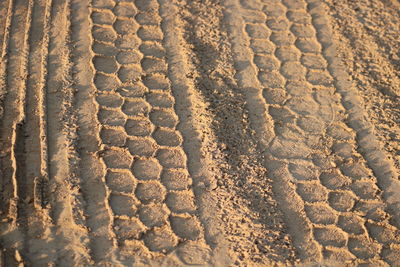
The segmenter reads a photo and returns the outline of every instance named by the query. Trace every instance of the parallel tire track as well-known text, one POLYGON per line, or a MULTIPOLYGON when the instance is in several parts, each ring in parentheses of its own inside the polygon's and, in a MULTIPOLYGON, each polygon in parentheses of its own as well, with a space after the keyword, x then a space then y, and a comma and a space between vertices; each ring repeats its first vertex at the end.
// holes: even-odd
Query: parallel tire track
POLYGON ((31 2, 21 1, 16 1, 14 6, 10 29, 9 50, 10 50, 8 58, 6 83, 7 89, 7 93, 4 104, 4 113, 1 128, 1 139, 2 155, 1 160, 2 172, 2 217, 7 217, 11 219, 15 219, 17 215, 16 207, 18 199, 16 171, 17 167, 16 158, 16 147, 15 149, 17 124, 22 122, 24 118, 24 100, 25 96, 24 85, 24 79, 26 76, 26 55, 28 52, 28 34, 30 27, 30 14, 32 5, 31 2))
POLYGON ((0 2, 0 189, 0 266, 93 266, 242 266, 264 265, 276 259, 278 265, 303 263, 354 266, 396 266, 400 260, 400 184, 394 164, 384 153, 355 88, 336 54, 330 23, 322 0, 220 0, 197 1, 139 0, 11 0, 0 2), (215 8, 210 14, 205 14, 210 7, 215 8), (248 213, 248 218, 237 218, 248 213))
MULTIPOLYGON (((40 6, 28 1, 14 2, 14 16, 9 15, 12 20, 10 31, 11 37, 8 46, 3 38, 3 48, 8 47, 10 51, 6 66, 8 92, 4 103, 5 115, 2 127, 2 133, 10 136, 2 139, 3 143, 3 153, 7 151, 7 146, 11 146, 12 151, 2 159, 1 169, 6 175, 2 177, 2 191, 6 195, 10 193, 15 195, 14 204, 3 202, 3 216, 7 216, 9 221, 3 225, 3 234, 10 237, 1 240, 4 245, 5 265, 11 264, 22 260, 20 253, 33 260, 36 249, 45 251, 48 257, 40 260, 44 263, 53 256, 50 250, 45 249, 46 243, 50 242, 48 225, 49 221, 46 216, 39 211, 42 205, 41 189, 37 189, 41 183, 45 161, 42 147, 43 135, 41 125, 43 112, 40 110, 42 105, 39 101, 39 110, 35 110, 37 104, 36 100, 40 101, 44 70, 41 65, 45 59, 46 39, 42 33, 48 17, 48 7, 47 2, 40 6), (11 191, 4 184, 9 182, 10 177, 15 182, 14 187, 11 191), (43 42, 36 42, 38 38, 43 38, 43 42), (45 239, 37 238, 38 235, 45 239), (10 123, 7 126, 4 122, 10 123)), ((5 30, 3 37, 8 36, 5 30)), ((10 9, 12 3, 8 2, 10 9)), ((8 18, 3 21, 7 22, 8 18)))
MULTIPOLYGON (((3 135, 4 131, 2 129, 5 125, 4 121, 5 117, 5 109, 10 108, 9 101, 16 97, 15 91, 11 96, 7 96, 7 92, 10 90, 8 76, 9 78, 8 63, 11 52, 6 53, 11 44, 15 52, 15 41, 9 40, 11 24, 13 20, 14 11, 13 7, 15 4, 13 0, 8 1, 2 1, 0 4, 0 15, 3 18, 0 23, 0 56, 1 60, 0 65, 0 143, 1 150, 0 159, 0 187, 2 192, 0 212, 1 221, 0 226, 0 232, 3 236, 8 232, 16 232, 16 234, 8 238, 1 238, 1 242, 0 247, 2 251, 0 261, 2 265, 17 265, 18 261, 15 257, 19 255, 19 251, 13 245, 13 239, 22 240, 22 235, 15 228, 15 213, 13 216, 10 209, 12 204, 7 201, 12 201, 16 204, 16 200, 9 199, 3 202, 3 193, 5 198, 9 197, 15 193, 9 180, 11 179, 12 173, 16 169, 12 170, 12 158, 12 140, 9 140, 12 136, 3 135)), ((6 113, 10 117, 9 110, 6 113)), ((19 18, 22 20, 28 18, 19 18)), ((15 53, 13 58, 11 60, 15 59, 15 53)), ((11 120, 10 124, 14 124, 11 120)))

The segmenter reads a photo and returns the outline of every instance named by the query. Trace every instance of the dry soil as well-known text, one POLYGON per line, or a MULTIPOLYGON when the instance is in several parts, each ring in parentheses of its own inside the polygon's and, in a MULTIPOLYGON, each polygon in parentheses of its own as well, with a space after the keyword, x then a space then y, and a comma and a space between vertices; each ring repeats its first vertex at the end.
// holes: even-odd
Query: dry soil
POLYGON ((394 0, 1 0, 0 9, 0 266, 400 266, 400 2, 394 0))

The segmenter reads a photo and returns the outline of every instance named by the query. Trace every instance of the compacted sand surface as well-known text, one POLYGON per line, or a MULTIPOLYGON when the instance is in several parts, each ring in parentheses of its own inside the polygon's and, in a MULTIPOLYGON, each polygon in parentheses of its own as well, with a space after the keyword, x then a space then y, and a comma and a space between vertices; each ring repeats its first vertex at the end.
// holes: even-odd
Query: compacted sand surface
POLYGON ((396 0, 1 0, 0 6, 0 266, 400 266, 400 42, 400 3, 396 0))

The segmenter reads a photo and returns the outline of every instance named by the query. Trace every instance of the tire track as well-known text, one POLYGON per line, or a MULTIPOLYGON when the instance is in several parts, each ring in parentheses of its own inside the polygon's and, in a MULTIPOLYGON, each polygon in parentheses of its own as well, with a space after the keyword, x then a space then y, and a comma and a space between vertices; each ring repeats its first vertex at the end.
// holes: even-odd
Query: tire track
MULTIPOLYGON (((291 184, 290 175, 287 170, 287 163, 277 160, 269 150, 273 139, 276 135, 274 131, 274 120, 268 113, 269 106, 262 97, 262 91, 260 82, 257 76, 257 71, 253 61, 253 53, 249 48, 249 41, 245 31, 245 23, 243 19, 243 15, 244 11, 240 8, 238 1, 227 1, 226 6, 227 10, 226 15, 232 40, 235 63, 238 70, 236 76, 239 84, 245 95, 250 116, 250 121, 258 139, 258 146, 260 151, 264 151, 265 159, 264 165, 269 171, 269 175, 273 180, 273 188, 275 196, 278 200, 278 204, 284 215, 294 244, 298 249, 300 259, 308 259, 312 258, 317 260, 321 257, 311 231, 309 224, 304 215, 304 207, 298 204, 302 202, 297 195, 294 188, 291 184), (237 14, 242 14, 239 20, 237 14)), ((262 15, 260 19, 264 23, 262 15)))
MULTIPOLYGON (((13 1, 9 0, 7 1, 2 1, 0 4, 0 17, 5 18, 0 21, 0 60, 1 58, 0 65, 0 123, 2 124, 3 117, 4 113, 4 99, 7 92, 7 81, 6 70, 8 63, 8 58, 6 55, 6 51, 8 47, 9 41, 9 37, 10 25, 12 16, 11 16, 13 9, 13 5, 12 7, 13 1)), ((0 158, 0 177, 3 177, 3 163, 0 158)), ((0 210, 0 217, 4 218, 3 211, 4 208, 2 203, 1 205, 0 210)), ((7 253, 3 253, 2 258, 7 257, 7 253)), ((0 184, 3 185, 3 178, 0 178, 0 184)), ((0 157, 4 156, 1 152, 0 157)), ((4 189, 1 185, 2 190, 4 189)))
MULTIPOLYGON (((301 29, 297 24, 291 24, 290 31, 297 37, 296 46, 302 51, 319 51, 322 47, 322 54, 328 63, 329 74, 324 74, 325 78, 316 71, 308 70, 306 79, 313 84, 328 84, 333 82, 338 92, 342 94, 340 104, 344 105, 338 109, 345 108, 348 115, 347 119, 342 116, 341 120, 353 126, 355 136, 351 138, 354 143, 351 147, 349 138, 345 144, 341 141, 335 139, 343 139, 329 125, 327 134, 334 138, 331 150, 333 155, 337 158, 336 163, 341 172, 352 180, 347 188, 343 187, 342 191, 330 191, 328 198, 329 205, 334 209, 341 212, 336 226, 348 233, 347 237, 342 233, 340 238, 339 231, 334 228, 315 228, 314 235, 324 247, 324 257, 339 261, 351 261, 353 253, 355 257, 354 261, 358 263, 382 264, 382 259, 391 264, 393 255, 398 253, 395 247, 388 247, 398 242, 396 237, 387 238, 388 234, 396 236, 397 231, 392 222, 381 218, 375 218, 369 214, 357 216, 362 206, 373 213, 367 206, 373 204, 364 199, 370 199, 383 206, 387 205, 376 192, 377 188, 375 179, 365 177, 371 164, 369 158, 364 156, 366 162, 360 161, 356 151, 363 153, 360 148, 359 129, 369 125, 363 114, 362 105, 354 94, 348 91, 352 84, 348 82, 348 75, 340 66, 332 63, 332 61, 339 62, 336 55, 336 49, 332 42, 332 37, 326 16, 317 1, 309 4, 307 10, 305 1, 282 1, 286 8, 292 12, 307 11, 307 17, 312 20, 315 33, 305 28, 301 29), (353 204, 337 205, 346 198, 350 200, 353 193, 356 200, 355 212, 350 215, 342 212, 348 211, 353 204), (347 246, 348 254, 338 254, 341 252, 326 248, 329 244, 334 245, 333 240, 339 248, 339 242, 347 246), (364 226, 367 232, 363 236, 364 230, 354 228, 358 223, 357 227, 364 226), (327 238, 329 233, 336 234, 337 238, 327 238), (311 40, 316 36, 320 47, 311 40), (355 115, 352 119, 352 111, 356 111, 355 115), (356 124, 356 128, 352 125, 351 120, 356 124), (363 224, 363 217, 367 219, 363 224), (347 97, 342 97, 344 92, 347 97), (384 256, 391 253, 390 257, 384 256), (376 220, 371 224, 370 220, 376 220)), ((369 148, 380 157, 379 162, 384 165, 383 169, 390 171, 391 167, 384 160, 385 156, 380 150, 373 132, 368 130, 363 133, 368 135, 369 148)), ((330 189, 331 185, 327 184, 327 177, 320 176, 321 183, 330 189)), ((315 99, 320 105, 324 105, 323 97, 315 95, 315 99)), ((312 66, 303 54, 302 59, 303 66, 312 66)), ((378 180, 379 186, 379 175, 375 171, 375 176, 378 180)), ((292 15, 290 20, 296 21, 296 17, 292 15)), ((398 188, 392 186, 392 191, 398 188)))
POLYGON ((371 1, 364 1, 363 6, 356 2, 348 1, 342 3, 333 1, 325 2, 333 12, 335 8, 342 9, 343 13, 333 13, 340 23, 346 23, 346 29, 343 33, 346 38, 353 41, 349 42, 353 49, 352 50, 364 54, 366 58, 361 60, 372 60, 376 65, 371 74, 380 80, 384 84, 379 84, 380 89, 383 94, 393 97, 400 96, 400 92, 397 90, 399 82, 398 77, 400 72, 398 54, 400 49, 395 39, 399 32, 397 25, 399 24, 399 3, 392 2, 383 0, 384 1, 369 0, 371 1), (364 43, 371 50, 369 54, 365 53, 367 49, 357 49, 358 41, 353 36, 365 38, 364 43))
POLYGON ((354 266, 396 266, 400 258, 400 184, 395 164, 385 153, 352 82, 336 53, 336 45, 323 0, 210 0, 206 1, 126 0, 12 0, 0 2, 0 89, 0 154, 0 187, 2 191, 0 211, 0 266, 36 265, 175 266, 195 266, 318 264, 354 266))
MULTIPOLYGON (((346 39, 351 40, 355 34, 355 38, 364 39, 363 42, 365 47, 362 49, 357 49, 358 42, 350 41, 349 44, 354 52, 355 50, 359 56, 359 60, 371 65, 371 69, 368 70, 367 76, 371 76, 370 81, 375 88, 382 94, 394 101, 400 97, 400 92, 398 89, 400 86, 400 80, 399 76, 400 72, 399 64, 399 60, 394 60, 392 55, 390 58, 390 40, 386 40, 384 35, 383 37, 377 36, 368 31, 369 27, 365 28, 365 23, 361 23, 362 18, 357 18, 359 12, 352 12, 350 17, 348 14, 350 12, 343 7, 344 12, 337 15, 337 19, 346 22, 346 31, 343 33, 346 39)), ((394 46, 392 54, 396 55, 400 49, 394 46)))
MULTIPOLYGON (((196 119, 196 110, 194 97, 196 94, 193 89, 193 85, 188 81, 185 74, 182 70, 187 69, 186 63, 188 60, 181 51, 179 44, 183 41, 183 37, 177 26, 177 18, 178 12, 177 7, 165 0, 159 0, 160 6, 160 13, 163 20, 161 25, 164 35, 164 44, 168 58, 168 72, 172 85, 172 93, 175 99, 175 110, 180 120, 177 129, 183 134, 183 146, 188 158, 187 164, 189 171, 194 183, 193 188, 196 198, 196 202, 199 208, 200 219, 205 230, 205 237, 207 242, 213 249, 213 259, 210 263, 215 265, 226 264, 229 262, 226 255, 226 246, 221 235, 220 223, 216 218, 214 212, 216 203, 211 201, 214 197, 210 191, 210 189, 215 182, 207 167, 210 163, 210 159, 202 153, 202 143, 201 138, 202 134, 199 130, 200 124, 196 119)), ((195 250, 189 252, 195 255, 195 250)))
MULTIPOLYGON (((180 3, 180 15, 184 24, 184 50, 182 54, 187 54, 186 59, 187 79, 192 83, 195 90, 196 106, 205 106, 205 111, 197 110, 195 117, 197 121, 205 121, 201 127, 202 131, 203 153, 210 156, 208 164, 217 183, 214 187, 216 198, 223 223, 228 227, 223 227, 223 232, 226 236, 229 249, 236 252, 236 257, 232 258, 232 262, 237 265, 248 261, 261 264, 270 264, 275 261, 290 261, 294 254, 291 242, 285 233, 286 229, 272 193, 270 180, 265 178, 266 174, 261 153, 256 150, 257 134, 254 134, 249 125, 248 113, 245 108, 246 99, 242 90, 235 82, 231 48, 226 33, 226 23, 223 19, 223 7, 219 1, 210 1, 205 3, 201 1, 189 1, 180 3), (241 206, 240 212, 235 208, 241 206), (274 221, 269 220, 273 215, 274 221), (250 223, 257 220, 257 224, 250 223)), ((253 100, 252 105, 259 104, 261 115, 264 107, 253 100)))
POLYGON ((342 64, 336 54, 336 48, 335 44, 331 42, 332 38, 329 22, 325 20, 321 20, 326 24, 322 24, 318 19, 327 17, 324 11, 323 3, 318 1, 307 0, 308 6, 313 19, 314 26, 317 31, 317 36, 323 47, 323 54, 326 58, 329 65, 329 71, 334 79, 337 90, 342 95, 342 102, 349 115, 348 122, 350 126, 356 133, 360 153, 365 157, 370 167, 378 179, 379 186, 385 191, 384 196, 396 222, 396 226, 400 229, 400 221, 397 220, 400 218, 400 197, 398 194, 400 187, 400 182, 396 179, 399 175, 394 167, 394 163, 387 157, 383 151, 382 147, 375 136, 373 125, 368 121, 368 117, 363 109, 361 100, 342 64))
POLYGON ((385 205, 384 209, 392 216, 389 222, 380 225, 381 229, 377 232, 374 228, 374 224, 366 225, 370 235, 378 242, 384 244, 380 254, 383 260, 392 265, 397 263, 399 259, 400 251, 398 234, 400 230, 400 198, 399 194, 400 188, 399 174, 394 165, 393 161, 388 158, 376 137, 374 129, 365 112, 360 98, 342 64, 337 56, 335 44, 331 41, 333 38, 324 8, 324 3, 314 0, 307 0, 308 5, 307 7, 313 19, 314 26, 317 30, 317 37, 323 48, 323 54, 329 64, 328 68, 335 81, 336 88, 341 96, 342 104, 346 109, 348 116, 347 123, 356 133, 356 139, 358 146, 357 150, 366 160, 369 168, 373 171, 374 175, 377 179, 377 184, 383 191, 382 197, 385 201, 385 205), (385 235, 393 235, 393 238, 385 238, 385 235), (391 225, 396 226, 391 228, 391 225))
MULTIPOLYGON (((169 264, 183 262, 190 264, 208 264, 210 260, 210 250, 205 243, 203 230, 198 220, 197 206, 193 197, 192 180, 186 169, 186 155, 181 147, 182 138, 176 127, 180 121, 176 114, 167 71, 170 62, 166 61, 164 46, 164 25, 169 30, 173 25, 173 18, 163 10, 173 11, 173 7, 169 5, 160 7, 158 1, 137 1, 137 3, 92 1, 93 9, 89 10, 92 24, 91 31, 92 39, 88 40, 85 36, 87 25, 79 30, 79 35, 74 35, 80 42, 82 51, 75 56, 79 59, 85 54, 85 60, 78 63, 76 69, 76 79, 79 89, 76 97, 79 108, 79 135, 82 140, 81 146, 96 160, 99 167, 94 174, 98 177, 93 177, 93 168, 81 176, 86 177, 82 184, 88 205, 86 211, 89 218, 98 214, 108 218, 87 223, 98 232, 99 238, 91 236, 94 262, 129 265, 140 262, 146 265, 169 264), (94 93, 95 99, 88 101, 90 92, 94 93), (87 124, 88 115, 98 117, 90 117, 91 124, 87 124), (86 50, 91 44, 93 52, 86 50), (94 185, 98 186, 96 192, 92 191, 94 185), (87 70, 88 63, 91 69, 87 70)), ((81 155, 82 169, 88 167, 88 157, 84 151, 81 155)), ((89 12, 81 6, 79 13, 83 15, 89 12)))
MULTIPOLYGON (((186 156, 181 146, 181 134, 175 130, 179 120, 175 113, 174 106, 175 100, 171 94, 170 83, 166 73, 168 64, 163 43, 164 33, 161 25, 160 6, 157 1, 138 1, 134 3, 93 1, 93 9, 90 14, 93 23, 91 44, 93 51, 91 59, 93 63, 92 81, 96 87, 97 120, 100 124, 93 134, 99 135, 102 144, 96 150, 105 169, 99 174, 105 181, 101 183, 105 191, 104 197, 109 209, 108 233, 112 233, 118 247, 115 249, 118 260, 128 266, 137 261, 147 265, 183 262, 196 263, 207 263, 210 257, 208 247, 204 246, 203 230, 198 221, 192 189, 192 180, 186 169, 186 156)), ((104 249, 111 247, 103 242, 104 249)), ((94 257, 97 262, 104 259, 94 257)))
POLYGON ((17 190, 15 151, 16 133, 17 124, 22 122, 24 118, 24 110, 23 103, 25 95, 24 88, 24 78, 26 75, 26 60, 28 36, 30 21, 31 3, 24 1, 16 1, 12 18, 11 24, 9 44, 9 52, 6 81, 8 89, 4 105, 4 113, 1 128, 2 156, 0 161, 3 173, 2 186, 3 191, 2 198, 2 215, 11 219, 15 219, 17 214, 16 208, 18 195, 17 190))
POLYGON ((74 0, 72 2, 72 15, 71 19, 72 27, 72 39, 75 48, 72 55, 74 64, 73 69, 74 87, 76 91, 75 100, 75 106, 77 110, 79 160, 80 171, 79 175, 81 188, 85 202, 84 216, 86 217, 86 225, 90 228, 89 237, 89 245, 91 258, 96 264, 115 265, 119 264, 114 251, 116 247, 115 235, 111 229, 112 221, 112 214, 107 200, 109 193, 105 184, 105 168, 104 164, 99 157, 99 152, 103 150, 99 135, 100 130, 97 115, 98 111, 98 107, 95 101, 94 96, 96 89, 93 84, 94 76, 94 68, 92 64, 93 54, 91 47, 93 40, 91 36, 92 24, 91 26, 90 15, 93 11, 88 6, 89 2, 74 0))
POLYGON ((26 115, 25 132, 26 138, 25 142, 26 164, 26 188, 25 193, 32 203, 35 208, 41 208, 46 206, 48 196, 44 196, 44 189, 45 185, 48 181, 47 166, 47 152, 45 126, 45 112, 44 103, 45 101, 44 84, 47 65, 46 66, 47 51, 49 38, 48 34, 49 28, 51 1, 47 1, 44 3, 35 3, 33 8, 32 23, 30 34, 30 50, 28 68, 28 74, 26 93, 26 115))
POLYGON ((17 260, 15 256, 23 249, 22 242, 18 244, 13 238, 19 241, 23 240, 23 234, 18 228, 17 221, 19 221, 20 215, 18 209, 19 204, 24 200, 19 197, 20 191, 18 187, 20 182, 19 175, 24 174, 24 163, 25 156, 21 150, 24 145, 24 136, 21 136, 21 130, 24 120, 25 78, 27 74, 27 55, 29 50, 28 43, 30 24, 30 17, 32 5, 32 1, 16 1, 10 14, 11 18, 8 43, 8 56, 5 73, 6 73, 5 84, 7 90, 3 106, 4 110, 0 130, 2 154, 0 160, 0 164, 2 175, 1 179, 2 199, 1 215, 2 220, 7 223, 3 226, 2 241, 5 250, 5 260, 11 263, 17 260))
POLYGON ((0 23, 0 57, 3 59, 7 45, 9 25, 11 16, 10 15, 12 11, 12 5, 13 1, 12 0, 8 0, 6 1, 2 1, 0 4, 0 14, 2 18, 4 18, 0 23))
POLYGON ((7 1, 2 1, 0 4, 0 16, 5 19, 0 21, 0 56, 1 60, 0 65, 0 118, 2 118, 4 112, 3 108, 3 103, 6 92, 6 88, 5 86, 6 82, 6 78, 5 74, 7 63, 6 51, 8 46, 9 30, 12 11, 12 7, 13 1, 9 0, 7 1))
MULTIPOLYGON (((357 216, 363 207, 373 213, 367 206, 373 204, 363 199, 372 199, 381 205, 386 206, 379 194, 375 193, 377 188, 375 179, 365 177, 369 171, 370 159, 366 158, 367 162, 360 161, 356 151, 360 145, 359 130, 352 125, 356 135, 350 139, 332 128, 335 120, 341 120, 347 122, 345 117, 339 115, 328 124, 327 134, 334 138, 331 144, 331 153, 336 159, 335 165, 340 169, 342 174, 347 176, 352 180, 347 188, 342 186, 340 190, 328 192, 328 202, 330 207, 339 212, 339 217, 335 227, 327 227, 315 226, 313 231, 315 237, 322 246, 325 258, 341 262, 346 261, 354 261, 359 263, 382 264, 382 259, 391 264, 393 255, 398 253, 396 248, 387 248, 398 242, 396 237, 388 238, 383 236, 396 235, 397 230, 392 226, 393 222, 386 221, 382 219, 373 218, 370 214, 357 216), (350 215, 342 212, 350 212, 351 202, 343 206, 340 201, 350 200, 352 193, 357 200, 354 212, 350 215), (328 246, 347 247, 347 255, 339 250, 333 250, 328 246), (368 233, 363 230, 354 228, 357 224, 360 228, 363 223, 368 233), (339 139, 349 140, 344 144, 339 139), (336 234, 335 238, 329 237, 330 234, 336 234), (372 224, 368 219, 377 221, 372 224), (392 254, 387 258, 385 254, 392 254), (367 219, 363 222, 364 215, 367 219), (354 140, 352 146, 350 140, 354 140), (372 247, 377 251, 372 251, 372 247)), ((289 12, 285 12, 292 24, 287 25, 292 33, 296 38, 295 45, 302 53, 301 64, 307 68, 306 78, 311 85, 323 85, 325 90, 331 87, 331 82, 335 81, 336 90, 346 92, 347 97, 345 101, 339 102, 335 95, 327 96, 332 98, 331 103, 323 91, 313 93, 315 100, 322 107, 327 104, 339 111, 345 107, 349 115, 348 120, 353 122, 361 128, 365 127, 368 123, 363 115, 362 106, 353 93, 349 92, 350 84, 345 71, 338 65, 332 64, 333 61, 339 62, 336 56, 335 48, 332 44, 332 38, 329 26, 326 22, 326 15, 320 7, 318 0, 309 5, 307 10, 305 1, 292 1, 286 0, 282 2, 289 12), (317 66, 311 63, 308 53, 321 51, 322 46, 322 54, 328 63, 328 73, 312 70, 317 66), (298 19, 292 14, 305 10, 308 14, 301 19, 311 18, 315 33, 307 26, 302 26, 298 19), (312 40, 315 35, 320 46, 312 40), (351 118, 355 108, 356 117, 351 118), (342 107, 338 106, 343 103, 342 107)), ((380 150, 372 131, 367 131, 369 148, 379 155, 379 163, 384 165, 379 174, 375 173, 379 183, 379 176, 383 171, 393 169, 383 160, 385 156, 380 150)), ((331 184, 327 183, 328 179, 325 175, 320 177, 320 181, 326 188, 333 189, 331 184)), ((307 202, 310 192, 305 195, 301 186, 297 191, 307 202)), ((280 70, 290 77, 296 73, 290 73, 283 65, 280 70)), ((398 186, 392 186, 390 190, 398 190, 398 186)), ((364 152, 360 148, 357 152, 364 152)), ((311 213, 307 215, 312 218, 311 213)))
POLYGON ((395 4, 384 0, 385 5, 373 0, 367 0, 363 6, 355 6, 350 2, 338 3, 334 1, 328 1, 330 20, 334 28, 334 38, 340 40, 337 44, 341 58, 347 58, 343 62, 347 69, 357 88, 363 97, 366 111, 377 132, 377 136, 383 144, 389 155, 394 159, 396 169, 400 170, 400 156, 397 152, 400 147, 398 140, 400 129, 395 127, 400 119, 400 108, 397 104, 399 98, 396 94, 396 88, 399 88, 398 82, 399 72, 394 70, 399 59, 397 55, 400 49, 396 36, 400 30, 394 26, 399 21, 395 4), (368 26, 364 27, 358 20, 364 21, 368 26), (383 29, 382 31, 377 30, 377 25, 383 29), (377 41, 378 36, 383 37, 377 41), (387 91, 384 95, 381 91, 387 91), (378 52, 382 50, 387 53, 378 52), (389 67, 389 60, 392 62, 389 67), (354 10, 359 8, 359 11, 354 10))
POLYGON ((72 262, 89 262, 87 253, 86 243, 87 229, 76 224, 73 208, 76 204, 73 176, 73 159, 74 117, 72 107, 73 90, 71 80, 71 64, 69 59, 71 54, 68 44, 70 39, 70 0, 55 0, 52 2, 47 63, 48 69, 46 77, 46 86, 45 96, 46 114, 47 158, 47 165, 49 180, 49 192, 51 207, 50 212, 54 226, 54 234, 56 241, 57 260, 55 260, 56 264, 64 265, 68 266, 72 262))
MULTIPOLYGON (((346 72, 330 65, 332 60, 336 60, 334 49, 325 49, 332 44, 328 29, 325 25, 326 15, 321 13, 321 9, 307 9, 304 1, 285 0, 281 1, 272 1, 240 3, 248 9, 242 12, 246 25, 242 26, 250 38, 250 44, 242 44, 242 47, 250 46, 255 53, 253 61, 258 71, 258 79, 264 88, 263 93, 270 114, 275 122, 274 129, 276 136, 267 148, 265 155, 267 159, 266 166, 273 178, 285 181, 293 188, 290 194, 289 206, 302 203, 303 207, 298 210, 297 219, 306 226, 299 238, 295 226, 291 232, 301 259, 306 261, 323 259, 338 262, 370 263, 381 264, 383 259, 392 264, 396 253, 396 230, 388 221, 373 218, 368 212, 372 212, 370 199, 379 205, 385 205, 377 193, 374 178, 363 177, 369 174, 368 165, 372 167, 370 158, 367 162, 359 161, 356 149, 359 136, 354 141, 354 135, 346 136, 342 129, 345 118, 341 113, 344 109, 332 85, 333 80, 343 76, 346 72), (341 177, 332 173, 332 165, 340 169, 340 175, 350 178, 348 184, 339 185, 341 177), (303 247, 300 243, 307 236, 314 241, 312 249, 303 247), (329 58, 322 54, 328 65, 321 58, 321 45, 324 53, 331 53, 329 58), (265 17, 255 11, 264 11, 265 17), (315 252, 311 258, 306 252, 315 252), (368 220, 378 220, 374 224, 368 220), (384 239, 386 235, 394 237, 384 239), (327 131, 320 131, 326 127, 327 131), (321 125, 316 127, 312 124, 321 125)), ((384 158, 376 144, 367 140, 374 140, 372 132, 368 130, 362 133, 370 136, 364 142, 372 152, 384 158)), ((376 160, 373 164, 383 164, 377 177, 384 171, 392 168, 382 160, 376 160)), ((361 115, 352 119, 362 128, 366 126, 364 118, 361 115)), ((348 100, 351 104, 343 102, 349 113, 349 106, 361 107, 360 103, 355 103, 348 100)), ((350 86, 343 79, 334 86, 350 86)), ((250 65, 248 59, 239 62, 243 66, 250 65)), ((399 191, 397 186, 388 185, 393 192, 399 191)), ((286 211, 287 220, 294 216, 286 211)), ((252 54, 240 51, 242 55, 252 54)), ((281 190, 283 196, 288 190, 281 190)), ((356 114, 361 114, 358 107, 356 114)), ((355 129, 355 134, 361 134, 355 129)))
POLYGON ((46 185, 48 181, 47 166, 47 152, 45 126, 44 95, 44 85, 46 70, 47 47, 49 38, 48 37, 51 1, 33 4, 30 30, 29 35, 29 54, 27 68, 28 71, 26 83, 25 112, 25 119, 24 123, 20 125, 18 132, 19 136, 19 153, 21 153, 20 170, 17 174, 18 189, 21 200, 18 206, 20 228, 25 234, 25 241, 23 254, 27 260, 40 264, 47 264, 54 260, 54 251, 52 248, 52 240, 50 227, 51 223, 51 219, 47 210, 45 209, 49 199, 45 195, 48 190, 46 185), (46 253, 46 257, 42 257, 42 253, 46 253))
MULTIPOLYGON (((372 213, 369 199, 373 199, 379 205, 385 205, 376 191, 375 179, 365 177, 369 172, 365 162, 359 160, 356 150, 357 146, 353 136, 346 136, 341 125, 345 118, 341 113, 342 107, 332 85, 333 77, 331 77, 319 55, 326 42, 331 42, 328 33, 328 28, 321 29, 325 22, 326 16, 319 14, 317 18, 317 24, 310 27, 311 16, 316 15, 308 10, 304 1, 284 1, 266 1, 263 11, 267 14, 266 28, 260 24, 248 23, 246 30, 251 37, 268 36, 276 48, 275 55, 281 63, 276 66, 267 65, 260 56, 255 63, 260 70, 266 69, 265 74, 259 73, 259 77, 271 77, 262 81, 267 88, 264 96, 268 102, 282 105, 295 120, 299 128, 294 127, 290 121, 284 127, 275 125, 275 129, 280 137, 272 142, 270 150, 274 157, 290 159, 288 176, 292 174, 295 179, 296 192, 305 203, 305 211, 310 223, 313 235, 318 242, 324 258, 332 261, 382 264, 380 256, 390 263, 397 248, 387 248, 388 244, 397 243, 396 238, 384 239, 385 235, 396 235, 396 230, 385 220, 378 219, 378 226, 368 221, 372 218, 370 214, 362 215, 362 209, 372 213), (311 167, 321 174, 315 177, 311 171, 300 171, 303 167, 294 165, 297 157, 307 159, 309 157, 313 160, 311 167), (340 170, 341 174, 350 178, 348 185, 331 184, 331 179, 340 180, 338 174, 332 175, 330 166, 337 166, 340 170), (324 127, 313 129, 313 123, 326 123, 327 131, 316 135, 321 141, 309 139, 312 135, 306 137, 302 130, 315 134, 320 132, 324 127), (299 146, 289 150, 291 139, 304 142, 304 146, 299 146), (325 162, 318 159, 325 149, 329 149, 325 162), (278 92, 283 84, 287 95, 278 92), (277 70, 283 79, 271 75, 277 70), (319 153, 312 152, 316 147, 321 147, 319 153), (315 179, 319 176, 319 181, 313 182, 305 180, 315 179), (303 79, 310 87, 305 84, 299 85, 303 79), (312 121, 307 113, 315 117, 312 121), (319 39, 315 40, 315 30, 319 39), (353 208, 356 212, 349 215, 353 208), (385 258, 385 253, 392 256, 385 258), (348 140, 344 144, 342 140, 348 140), (367 217, 367 222, 363 217, 367 217)), ((270 108, 270 112, 274 119, 281 120, 284 114, 270 108)), ((363 120, 357 117, 357 122, 364 126, 363 120)), ((333 74, 344 74, 336 69, 333 74)), ((316 8, 315 12, 322 11, 316 8)), ((328 65, 329 71, 333 70, 328 65)))

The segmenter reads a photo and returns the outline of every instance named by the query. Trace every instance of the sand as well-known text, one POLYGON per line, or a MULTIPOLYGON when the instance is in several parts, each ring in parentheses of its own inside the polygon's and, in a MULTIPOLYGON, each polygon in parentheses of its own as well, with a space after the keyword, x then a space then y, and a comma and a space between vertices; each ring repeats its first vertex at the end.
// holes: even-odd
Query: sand
POLYGON ((400 3, 395 0, 41 0, 5 0, 0 2, 0 199, 0 266, 397 266, 400 261, 400 104, 400 70, 399 66, 400 3))

